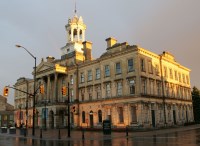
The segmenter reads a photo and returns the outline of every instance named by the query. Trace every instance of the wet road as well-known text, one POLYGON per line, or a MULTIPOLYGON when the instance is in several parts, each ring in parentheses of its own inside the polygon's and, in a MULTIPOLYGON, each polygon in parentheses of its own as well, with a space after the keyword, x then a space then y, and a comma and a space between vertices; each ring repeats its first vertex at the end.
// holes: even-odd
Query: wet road
POLYGON ((59 140, 54 140, 48 139, 42 140, 39 138, 35 138, 27 137, 27 138, 15 136, 4 135, 0 135, 0 146, 200 146, 200 128, 195 128, 197 129, 185 129, 181 131, 180 129, 178 130, 170 130, 160 131, 162 130, 147 132, 132 132, 128 134, 127 138, 126 133, 120 132, 122 133, 114 132, 113 132, 111 136, 103 136, 102 133, 98 132, 86 132, 85 135, 85 140, 83 140, 79 137, 75 137, 76 133, 74 133, 73 138, 64 140, 65 139, 59 140))

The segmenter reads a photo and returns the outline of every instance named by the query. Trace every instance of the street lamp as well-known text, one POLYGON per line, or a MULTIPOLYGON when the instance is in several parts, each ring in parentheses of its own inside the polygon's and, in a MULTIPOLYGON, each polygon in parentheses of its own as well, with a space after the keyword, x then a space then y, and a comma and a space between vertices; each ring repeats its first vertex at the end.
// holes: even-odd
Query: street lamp
POLYGON ((70 137, 70 129, 71 131, 70 127, 71 129, 70 124, 70 100, 69 87, 69 81, 68 84, 68 137, 70 137))
POLYGON ((19 107, 19 120, 20 128, 23 128, 21 127, 22 123, 21 124, 22 116, 21 109, 22 105, 20 103, 18 107, 19 107))
POLYGON ((46 126, 47 122, 46 124, 47 118, 47 112, 48 114, 47 109, 46 107, 49 101, 46 99, 44 100, 43 100, 45 108, 44 109, 43 116, 44 114, 44 130, 47 130, 47 124, 46 126))
POLYGON ((34 69, 34 87, 33 102, 33 112, 32 127, 32 134, 34 137, 35 133, 35 103, 36 89, 36 57, 32 54, 24 47, 20 45, 16 45, 16 47, 21 48, 23 48, 30 56, 34 58, 35 62, 34 69))

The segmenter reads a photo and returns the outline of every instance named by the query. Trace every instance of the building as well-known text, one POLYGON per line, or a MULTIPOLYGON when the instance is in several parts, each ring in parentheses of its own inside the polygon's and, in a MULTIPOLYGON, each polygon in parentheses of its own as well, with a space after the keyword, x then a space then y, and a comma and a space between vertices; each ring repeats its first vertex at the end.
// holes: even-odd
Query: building
POLYGON ((7 127, 14 126, 15 122, 14 124, 14 107, 8 103, 7 102, 7 98, 3 96, 0 95, 0 127, 7 127))
POLYGON ((33 79, 29 79, 24 77, 22 77, 18 79, 14 86, 14 87, 19 90, 15 90, 15 92, 14 97, 15 95, 14 101, 15 105, 14 106, 15 111, 14 112, 14 118, 18 128, 22 124, 24 124, 28 126, 29 127, 33 126, 32 125, 33 105, 33 98, 27 94, 25 93, 33 94, 34 83, 33 79), (20 92, 23 91, 25 92, 20 92))
MULTIPOLYGON (((172 54, 168 52, 164 52, 159 55, 135 45, 130 45, 126 42, 121 43, 117 43, 117 40, 111 37, 106 39, 107 47, 106 52, 96 59, 92 59, 92 43, 85 40, 85 36, 86 26, 83 21, 82 17, 78 17, 76 13, 66 26, 67 38, 67 44, 61 48, 61 59, 56 59, 49 55, 46 60, 42 59, 36 70, 37 89, 40 85, 44 85, 44 95, 37 92, 36 101, 36 126, 51 128, 58 127, 67 127, 67 107, 68 95, 70 99, 70 122, 72 127, 101 127, 103 120, 108 119, 111 121, 113 127, 137 126, 144 127, 159 127, 177 125, 181 125, 185 123, 193 121, 193 111, 191 95, 190 78, 190 70, 177 62, 172 54), (62 94, 63 87, 67 88, 67 94, 62 94)), ((22 97, 18 98, 19 93, 14 95, 19 102, 15 104, 15 109, 24 111, 25 104, 28 98, 24 93, 22 97), (18 107, 22 104, 22 108, 18 107)), ((18 84, 20 80, 16 82, 16 87, 28 91, 28 86, 25 80, 21 82, 23 85, 18 84)), ((31 113, 27 115, 31 118, 31 113)), ((33 91, 33 86, 31 90, 33 91)), ((31 98, 30 103, 32 102, 31 98)))

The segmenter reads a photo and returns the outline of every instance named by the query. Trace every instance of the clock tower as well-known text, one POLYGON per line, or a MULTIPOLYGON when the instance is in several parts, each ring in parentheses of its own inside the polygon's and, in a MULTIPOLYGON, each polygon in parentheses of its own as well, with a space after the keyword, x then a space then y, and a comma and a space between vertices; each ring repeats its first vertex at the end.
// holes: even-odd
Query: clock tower
POLYGON ((67 42, 65 46, 61 48, 61 59, 65 59, 70 57, 70 58, 75 56, 77 60, 83 61, 84 57, 82 47, 83 49, 83 44, 82 44, 85 40, 85 35, 86 25, 85 25, 81 16, 79 18, 77 15, 75 10, 75 14, 72 19, 68 19, 68 24, 65 26, 67 34, 67 42))

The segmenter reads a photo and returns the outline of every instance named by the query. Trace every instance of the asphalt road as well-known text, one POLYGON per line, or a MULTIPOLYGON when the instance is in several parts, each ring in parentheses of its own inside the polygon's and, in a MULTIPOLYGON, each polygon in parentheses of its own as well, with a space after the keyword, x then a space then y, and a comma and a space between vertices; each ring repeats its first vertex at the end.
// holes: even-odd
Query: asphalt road
POLYGON ((84 133, 85 139, 86 140, 82 140, 82 131, 72 131, 71 138, 68 138, 65 131, 61 131, 61 137, 60 141, 56 136, 58 131, 48 130, 42 139, 38 136, 31 137, 31 135, 26 137, 22 136, 18 134, 14 135, 6 134, 0 134, 0 146, 200 146, 200 125, 197 126, 190 126, 178 128, 168 129, 162 130, 158 130, 143 132, 130 132, 127 137, 126 132, 114 132, 110 135, 103 135, 102 132, 88 132, 88 131, 84 133))

